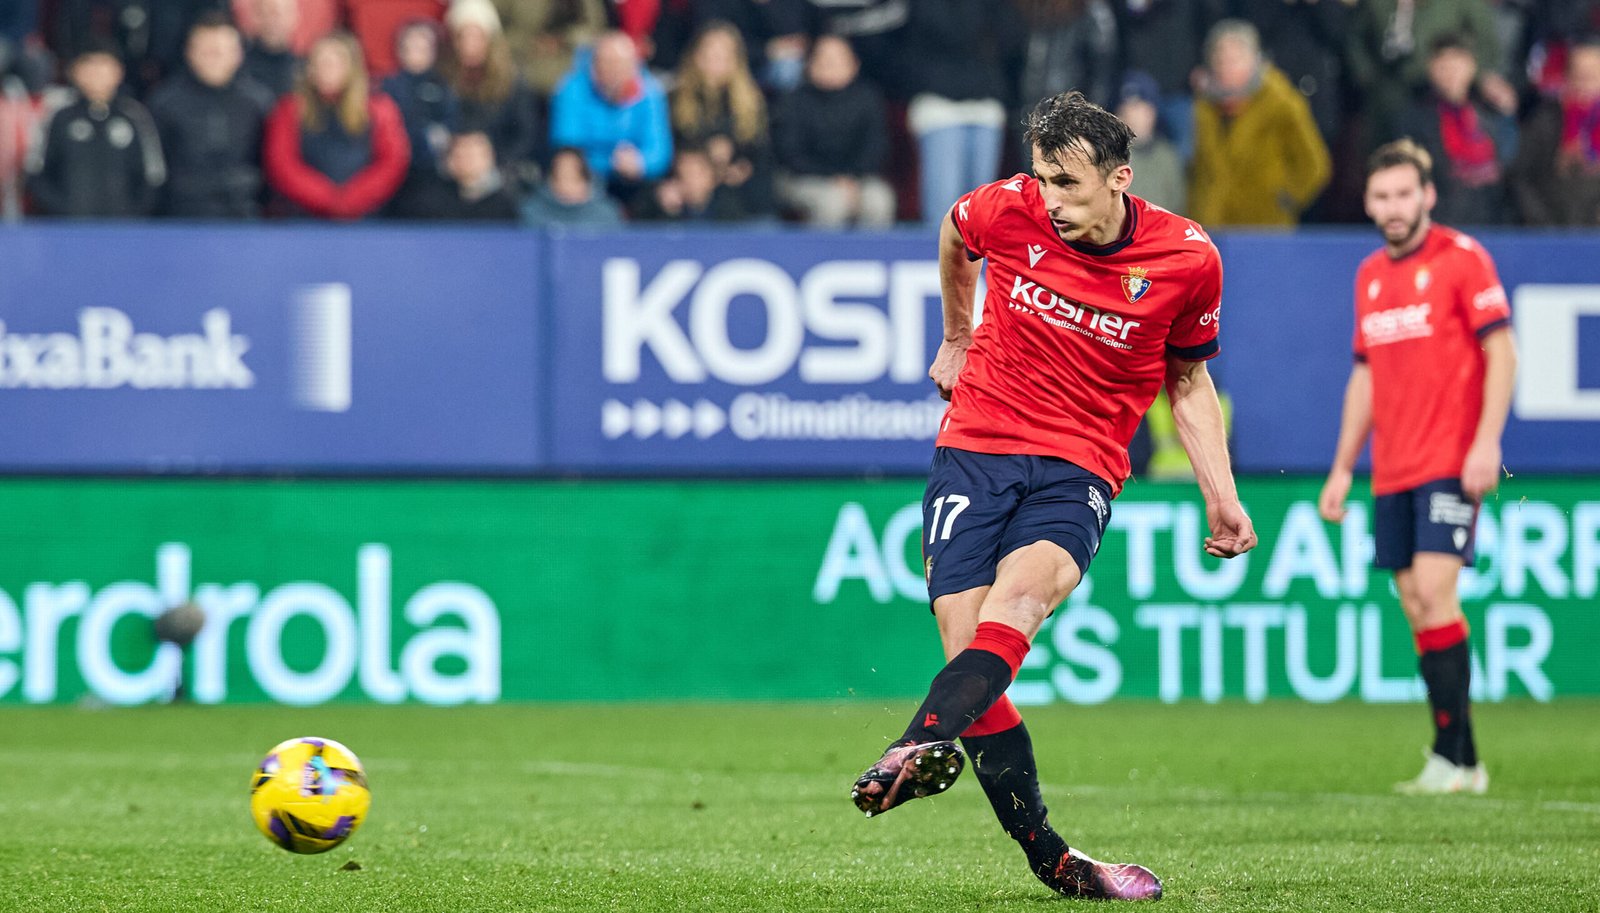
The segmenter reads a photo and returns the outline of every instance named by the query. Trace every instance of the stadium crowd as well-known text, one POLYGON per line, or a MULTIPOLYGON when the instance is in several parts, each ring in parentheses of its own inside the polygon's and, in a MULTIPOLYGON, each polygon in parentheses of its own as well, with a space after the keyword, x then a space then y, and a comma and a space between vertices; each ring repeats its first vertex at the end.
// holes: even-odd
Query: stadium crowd
POLYGON ((1116 112, 1137 131, 1135 192, 1213 227, 1359 221, 1364 158, 1376 145, 1405 134, 1419 140, 1438 162, 1439 220, 1455 224, 1600 225, 1600 0, 47 0, 0 3, 0 217, 406 219, 604 225, 635 221, 784 221, 874 227, 938 219, 965 189, 1026 167, 1015 125, 1038 98, 1074 87, 1116 112))

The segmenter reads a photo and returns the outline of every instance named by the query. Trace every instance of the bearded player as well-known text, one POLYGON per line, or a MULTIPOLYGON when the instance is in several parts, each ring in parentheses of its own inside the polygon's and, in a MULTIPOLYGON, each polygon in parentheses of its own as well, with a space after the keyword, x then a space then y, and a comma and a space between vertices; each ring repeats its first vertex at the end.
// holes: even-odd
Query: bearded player
POLYGON ((1348 381, 1336 454, 1318 505, 1324 519, 1342 521, 1354 465, 1371 432, 1375 565, 1394 571, 1402 608, 1413 633, 1434 722, 1435 738, 1420 775, 1396 788, 1412 795, 1486 791, 1489 777, 1478 759, 1470 721, 1468 628, 1460 607, 1456 581, 1463 566, 1471 562, 1476 513, 1482 498, 1496 487, 1502 466, 1500 441, 1510 405, 1516 362, 1507 298, 1491 258, 1474 239, 1429 220, 1436 197, 1429 154, 1409 139, 1382 146, 1370 159, 1365 208, 1383 234, 1386 246, 1360 264, 1355 289, 1354 367, 1348 381))
POLYGON ((951 404, 941 425, 924 500, 924 550, 930 599, 948 661, 905 731, 854 785, 851 798, 869 817, 949 787, 966 764, 958 736, 1002 826, 1023 850, 1035 876, 1064 895, 1132 900, 1159 898, 1161 882, 1144 866, 1100 863, 1070 846, 1050 825, 1028 731, 1006 693, 1045 618, 1078 586, 1100 544, 1113 500, 1130 474, 1127 444, 1163 384, 1207 506, 1209 554, 1226 558, 1247 552, 1257 541, 1231 476, 1220 405, 1204 362, 1217 354, 1222 274, 1219 254, 1199 225, 1130 195, 1130 128, 1074 91, 1042 100, 1025 122, 1034 172, 980 187, 960 199, 942 224, 939 246, 945 336, 929 374, 951 404), (973 306, 981 259, 988 264, 983 324, 973 330, 973 306))

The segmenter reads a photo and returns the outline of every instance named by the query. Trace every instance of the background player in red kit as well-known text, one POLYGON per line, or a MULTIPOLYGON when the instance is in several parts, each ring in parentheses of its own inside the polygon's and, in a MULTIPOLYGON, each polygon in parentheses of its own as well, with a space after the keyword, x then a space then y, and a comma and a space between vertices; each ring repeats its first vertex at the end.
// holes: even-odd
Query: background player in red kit
POLYGON ((1044 619, 1077 587, 1100 543, 1113 499, 1130 473, 1126 446, 1163 384, 1205 500, 1210 531, 1204 547, 1212 556, 1233 557, 1257 542, 1232 481, 1221 410, 1204 361, 1217 354, 1222 270, 1218 253, 1200 226, 1130 195, 1129 128, 1076 92, 1044 99, 1026 120, 1034 172, 980 187, 960 199, 942 224, 939 246, 945 335, 929 374, 951 403, 940 432, 924 502, 924 555, 932 605, 948 660, 905 732, 856 783, 851 797, 868 816, 949 787, 966 763, 955 738, 960 737, 1003 828, 1021 845, 1036 876, 1063 895, 1147 900, 1161 896, 1161 882, 1143 866, 1100 863, 1070 847, 1049 825, 1028 733, 1006 692, 1044 619), (974 331, 972 310, 981 258, 988 267, 983 323, 974 331))
POLYGON ((1474 239, 1429 220, 1436 199, 1429 154, 1409 139, 1381 147, 1370 160, 1365 209, 1385 236, 1385 248, 1370 255, 1358 269, 1355 291, 1355 364, 1348 382, 1336 454, 1318 506, 1325 520, 1342 521, 1355 463, 1371 431, 1376 566, 1394 570, 1403 610, 1412 629, 1435 723, 1435 740, 1420 776, 1396 786, 1408 793, 1484 792, 1488 777, 1477 756, 1469 714, 1470 654, 1456 585, 1461 567, 1470 560, 1478 504, 1496 485, 1502 468, 1500 441, 1508 413, 1516 366, 1507 298, 1490 257, 1474 239))

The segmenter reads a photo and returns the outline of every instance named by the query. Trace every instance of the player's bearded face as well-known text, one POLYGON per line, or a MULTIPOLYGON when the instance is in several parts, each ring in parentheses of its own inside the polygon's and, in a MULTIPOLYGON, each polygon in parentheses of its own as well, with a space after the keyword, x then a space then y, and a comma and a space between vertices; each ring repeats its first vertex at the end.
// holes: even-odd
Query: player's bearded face
POLYGON ((1425 229, 1434 198, 1433 187, 1423 184, 1416 169, 1409 166, 1399 166, 1374 173, 1368 180, 1365 202, 1367 212, 1390 246, 1403 247, 1415 240, 1425 229))
MULTIPOLYGON (((1036 146, 1033 151, 1034 173, 1040 182, 1040 192, 1053 227, 1064 241, 1079 241, 1115 219, 1118 189, 1126 189, 1117 170, 1105 175, 1081 151, 1070 149, 1053 159, 1046 158, 1036 146)), ((1090 238, 1095 243, 1103 243, 1105 239, 1090 238)))

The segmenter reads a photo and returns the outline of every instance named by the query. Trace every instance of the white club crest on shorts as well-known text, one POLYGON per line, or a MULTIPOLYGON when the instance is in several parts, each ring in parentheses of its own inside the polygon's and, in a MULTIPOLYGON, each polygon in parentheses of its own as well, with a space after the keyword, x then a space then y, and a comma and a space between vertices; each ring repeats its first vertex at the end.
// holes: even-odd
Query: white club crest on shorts
POLYGON ((1465 546, 1468 535, 1467 529, 1463 527, 1457 527, 1453 532, 1452 537, 1456 549, 1460 550, 1465 546))

